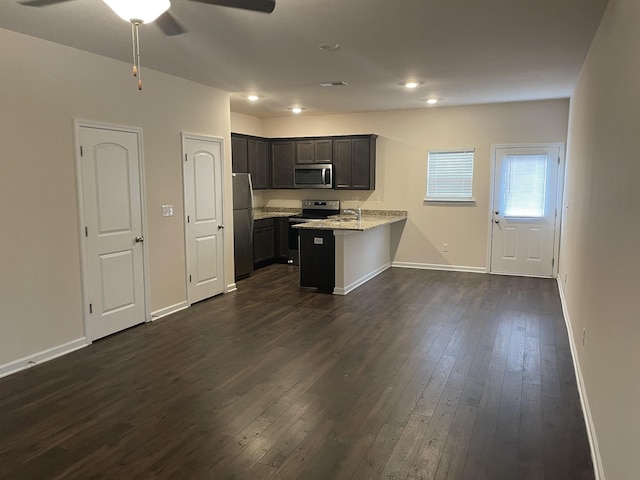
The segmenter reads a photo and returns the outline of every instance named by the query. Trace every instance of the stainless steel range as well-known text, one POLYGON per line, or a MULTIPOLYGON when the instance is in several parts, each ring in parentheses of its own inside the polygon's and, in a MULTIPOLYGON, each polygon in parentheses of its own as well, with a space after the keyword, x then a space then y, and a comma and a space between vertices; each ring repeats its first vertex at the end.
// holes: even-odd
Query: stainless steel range
POLYGON ((298 231, 292 225, 305 222, 322 220, 334 215, 340 214, 340 201, 336 200, 302 200, 302 210, 301 214, 295 216, 289 217, 289 230, 288 234, 289 252, 289 258, 288 263, 296 265, 299 265, 299 246, 298 231))

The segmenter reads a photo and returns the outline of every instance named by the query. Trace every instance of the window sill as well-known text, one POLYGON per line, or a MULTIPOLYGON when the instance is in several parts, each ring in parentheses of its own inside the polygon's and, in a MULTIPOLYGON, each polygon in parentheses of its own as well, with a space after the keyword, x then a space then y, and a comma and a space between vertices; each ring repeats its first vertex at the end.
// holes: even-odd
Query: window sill
POLYGON ((476 205, 475 199, 466 199, 462 200, 456 199, 428 199, 424 198, 423 201, 423 205, 465 205, 463 206, 470 205, 476 205))

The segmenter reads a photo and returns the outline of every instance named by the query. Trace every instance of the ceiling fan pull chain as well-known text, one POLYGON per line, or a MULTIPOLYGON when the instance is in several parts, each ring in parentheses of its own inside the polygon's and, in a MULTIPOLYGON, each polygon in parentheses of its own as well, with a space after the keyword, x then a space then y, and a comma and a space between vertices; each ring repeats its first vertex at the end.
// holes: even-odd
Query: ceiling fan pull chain
POLYGON ((131 28, 132 41, 133 63, 133 76, 137 78, 138 71, 136 59, 136 40, 135 27, 136 29, 134 22, 131 22, 131 24, 132 30, 131 28))
POLYGON ((136 54, 138 74, 138 90, 142 91, 141 69, 140 61, 139 28, 140 23, 136 21, 135 23, 136 43, 135 42, 136 50, 136 54))

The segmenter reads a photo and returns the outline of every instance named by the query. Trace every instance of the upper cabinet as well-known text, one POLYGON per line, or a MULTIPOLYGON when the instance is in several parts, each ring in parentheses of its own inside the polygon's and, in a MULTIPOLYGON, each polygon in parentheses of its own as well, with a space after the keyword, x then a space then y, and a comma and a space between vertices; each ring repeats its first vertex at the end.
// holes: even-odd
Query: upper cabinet
POLYGON ((248 170, 251 175, 253 187, 255 189, 265 189, 269 188, 269 178, 270 174, 269 163, 269 144, 267 140, 248 139, 248 170))
POLYGON ((271 155, 272 163, 271 188, 276 189, 290 189, 294 188, 295 147, 295 142, 290 140, 271 140, 271 155))
POLYGON ((376 143, 377 135, 359 135, 355 136, 335 138, 333 139, 334 189, 369 190, 375 190, 376 152, 376 143))
POLYGON ((333 159, 333 140, 330 138, 323 138, 319 139, 304 139, 296 140, 296 163, 299 164, 326 163, 332 163, 333 159))
POLYGON ((232 160, 233 172, 246 172, 251 173, 254 189, 294 189, 294 169, 296 164, 310 164, 325 163, 334 165, 334 189, 367 190, 375 190, 376 158, 376 143, 377 135, 359 135, 305 138, 284 138, 270 139, 232 133, 232 160))
POLYGON ((239 136, 232 134, 231 140, 232 144, 232 169, 233 173, 249 173, 248 166, 248 146, 247 137, 239 136))
POLYGON ((251 173, 253 189, 264 189, 269 188, 269 143, 267 139, 264 139, 236 134, 232 134, 231 138, 232 142, 232 169, 234 173, 251 173))

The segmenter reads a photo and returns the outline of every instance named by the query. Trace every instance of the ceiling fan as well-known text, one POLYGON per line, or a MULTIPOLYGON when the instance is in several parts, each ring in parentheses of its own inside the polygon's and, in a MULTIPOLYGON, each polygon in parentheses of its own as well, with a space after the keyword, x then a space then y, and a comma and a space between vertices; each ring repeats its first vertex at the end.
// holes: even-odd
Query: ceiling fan
MULTIPOLYGON (((172 36, 183 34, 186 30, 169 10, 171 4, 170 0, 101 0, 106 4, 118 15, 125 20, 131 22, 132 28, 133 58, 133 75, 138 78, 138 89, 142 91, 142 82, 140 77, 139 44, 138 28, 140 24, 155 22, 165 35, 172 36)), ((241 9, 271 14, 275 7, 275 0, 183 0, 193 2, 241 9)), ((22 0, 18 2, 23 6, 36 7, 44 7, 56 4, 69 2, 74 0, 22 0)))

